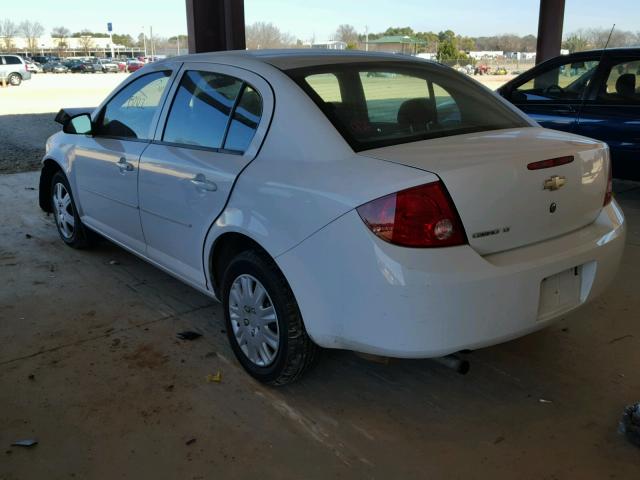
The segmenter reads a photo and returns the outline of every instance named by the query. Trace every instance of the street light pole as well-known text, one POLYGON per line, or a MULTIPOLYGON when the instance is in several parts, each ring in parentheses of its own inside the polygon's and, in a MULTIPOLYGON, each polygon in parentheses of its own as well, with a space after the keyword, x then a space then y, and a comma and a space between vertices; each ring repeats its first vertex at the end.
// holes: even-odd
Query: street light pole
POLYGON ((144 31, 145 27, 143 25, 142 29, 143 39, 144 49, 144 53, 145 59, 147 56, 147 50, 146 39, 146 35, 144 31))

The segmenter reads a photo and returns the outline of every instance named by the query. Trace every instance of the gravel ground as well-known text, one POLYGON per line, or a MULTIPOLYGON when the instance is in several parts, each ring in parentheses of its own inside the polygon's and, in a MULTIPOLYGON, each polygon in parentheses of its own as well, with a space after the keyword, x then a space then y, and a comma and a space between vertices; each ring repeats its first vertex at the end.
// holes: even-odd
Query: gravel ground
MULTIPOLYGON (((0 88, 0 174, 35 170, 39 169, 40 162, 44 154, 44 147, 46 139, 61 128, 53 120, 56 113, 63 107, 81 107, 96 106, 122 81, 127 78, 127 74, 38 74, 18 87, 0 88)), ((479 76, 473 78, 493 89, 497 88, 512 77, 508 76, 479 76)))

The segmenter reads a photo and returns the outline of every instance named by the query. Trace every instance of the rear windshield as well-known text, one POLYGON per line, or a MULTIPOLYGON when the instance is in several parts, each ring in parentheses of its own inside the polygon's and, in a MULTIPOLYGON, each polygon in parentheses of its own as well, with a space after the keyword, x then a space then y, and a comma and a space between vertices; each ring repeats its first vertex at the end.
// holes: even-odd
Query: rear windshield
POLYGON ((357 151, 420 140, 484 131, 529 126, 526 121, 464 75, 442 66, 412 62, 395 62, 377 63, 364 63, 331 65, 292 70, 285 72, 307 92, 323 111, 349 144, 357 151))

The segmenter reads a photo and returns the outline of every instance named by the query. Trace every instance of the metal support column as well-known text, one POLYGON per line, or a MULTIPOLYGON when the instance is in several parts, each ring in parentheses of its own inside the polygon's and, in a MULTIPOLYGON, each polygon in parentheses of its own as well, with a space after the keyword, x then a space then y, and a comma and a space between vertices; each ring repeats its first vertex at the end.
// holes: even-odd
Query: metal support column
POLYGON ((559 55, 561 50, 565 4, 565 0, 540 0, 540 5, 538 31, 536 55, 536 63, 540 63, 548 59, 559 55))
POLYGON ((188 39, 188 45, 189 53, 196 53, 226 50, 242 50, 246 48, 245 35, 244 0, 186 0, 188 39))

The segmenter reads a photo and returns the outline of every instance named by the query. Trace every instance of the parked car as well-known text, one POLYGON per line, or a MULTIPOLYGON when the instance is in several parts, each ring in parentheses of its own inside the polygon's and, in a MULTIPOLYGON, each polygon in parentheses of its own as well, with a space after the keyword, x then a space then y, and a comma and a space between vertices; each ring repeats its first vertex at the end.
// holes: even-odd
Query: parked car
POLYGON ((31 72, 28 70, 27 65, 23 58, 17 55, 5 55, 0 55, 0 78, 4 78, 10 85, 19 86, 23 80, 29 80, 31 77, 31 72))
POLYGON ((136 71, 144 67, 144 63, 137 61, 129 61, 126 68, 127 72, 131 73, 136 71))
POLYGON ((94 110, 62 110, 57 117, 64 130, 48 139, 40 180, 40 207, 53 214, 61 240, 71 247, 88 247, 95 231, 222 303, 227 335, 240 364, 257 379, 276 385, 296 380, 313 362, 319 347, 349 349, 383 356, 424 358, 495 344, 543 328, 599 295, 614 277, 624 248, 626 224, 621 209, 611 195, 609 148, 600 141, 542 128, 510 104, 449 67, 391 54, 303 50, 279 51, 260 50, 202 54, 153 63, 133 74, 94 110))
POLYGON ((510 81, 498 90, 501 95, 525 112, 544 127, 587 136, 606 142, 610 148, 613 165, 613 175, 620 178, 640 180, 640 94, 640 48, 618 48, 605 51, 597 50, 559 56, 540 64, 510 81))
POLYGON ((29 60, 25 60, 26 67, 28 71, 32 73, 32 74, 41 73, 43 72, 42 66, 38 63, 29 60))
POLYGON ((117 73, 120 71, 118 63, 115 62, 109 59, 98 59, 95 63, 96 70, 100 70, 104 73, 117 73))
POLYGON ((96 73, 96 68, 94 64, 90 62, 86 61, 76 60, 72 60, 72 61, 65 63, 70 72, 75 73, 96 73))
POLYGON ((51 62, 44 64, 42 68, 45 73, 67 73, 69 70, 65 65, 60 62, 51 62))

